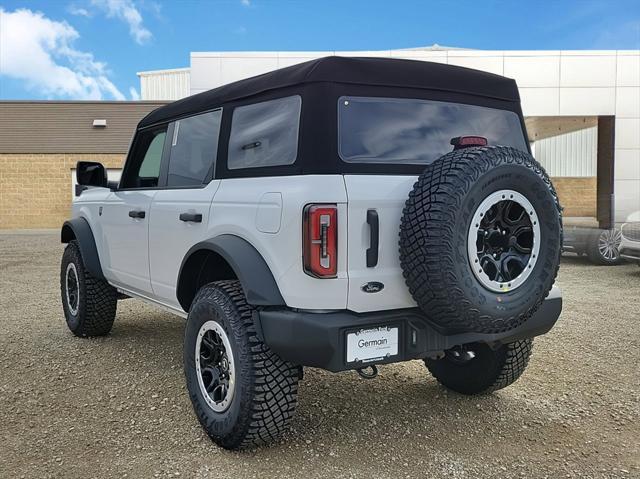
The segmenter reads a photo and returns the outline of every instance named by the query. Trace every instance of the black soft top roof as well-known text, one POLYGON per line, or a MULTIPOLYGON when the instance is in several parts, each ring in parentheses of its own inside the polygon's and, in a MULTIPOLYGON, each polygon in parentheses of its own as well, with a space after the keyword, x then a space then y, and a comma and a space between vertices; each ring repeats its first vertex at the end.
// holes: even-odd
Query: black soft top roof
POLYGON ((436 90, 467 94, 509 101, 519 101, 519 95, 515 81, 502 76, 457 66, 431 62, 384 58, 344 57, 330 56, 298 64, 232 83, 176 101, 153 111, 141 120, 139 124, 140 128, 218 107, 227 102, 286 87, 317 82, 324 82, 436 90))

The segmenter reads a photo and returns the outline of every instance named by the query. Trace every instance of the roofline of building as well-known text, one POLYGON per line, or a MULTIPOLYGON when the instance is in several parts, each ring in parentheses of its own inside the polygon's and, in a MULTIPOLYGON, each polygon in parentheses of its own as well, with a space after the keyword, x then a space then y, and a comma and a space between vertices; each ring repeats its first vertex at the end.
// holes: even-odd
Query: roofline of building
POLYGON ((183 68, 163 69, 157 70, 141 71, 136 73, 136 75, 140 77, 142 76, 155 74, 160 73, 166 74, 169 73, 175 73, 188 72, 190 71, 190 67, 181 67, 183 68))

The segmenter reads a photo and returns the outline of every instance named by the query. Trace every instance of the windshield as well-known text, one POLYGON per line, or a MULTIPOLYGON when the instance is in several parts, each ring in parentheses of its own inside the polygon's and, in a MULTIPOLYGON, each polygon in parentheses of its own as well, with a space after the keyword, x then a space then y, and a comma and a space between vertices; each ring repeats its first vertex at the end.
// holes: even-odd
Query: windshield
POLYGON ((342 159, 347 162, 378 163, 428 164, 453 149, 449 141, 454 137, 471 135, 485 137, 490 145, 500 145, 514 147, 528 152, 519 116, 515 112, 472 105, 427 100, 365 97, 341 97, 338 104, 339 116, 339 152, 342 159))

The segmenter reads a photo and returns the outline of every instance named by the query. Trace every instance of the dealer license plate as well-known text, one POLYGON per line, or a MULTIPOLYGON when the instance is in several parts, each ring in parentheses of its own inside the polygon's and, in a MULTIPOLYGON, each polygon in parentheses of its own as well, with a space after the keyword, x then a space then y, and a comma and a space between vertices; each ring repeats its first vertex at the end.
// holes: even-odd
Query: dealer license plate
POLYGON ((347 333, 347 363, 358 362, 370 362, 398 354, 398 343, 399 327, 394 327, 383 326, 347 333))

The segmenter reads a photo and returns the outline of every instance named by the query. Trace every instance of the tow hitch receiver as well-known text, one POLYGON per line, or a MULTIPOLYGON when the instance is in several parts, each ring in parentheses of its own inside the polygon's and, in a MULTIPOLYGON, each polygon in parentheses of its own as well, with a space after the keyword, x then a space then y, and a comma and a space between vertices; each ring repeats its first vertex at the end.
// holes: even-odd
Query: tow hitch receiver
POLYGON ((364 379, 373 379, 377 377, 378 373, 378 369, 376 365, 370 365, 365 367, 356 369, 357 374, 364 379))

